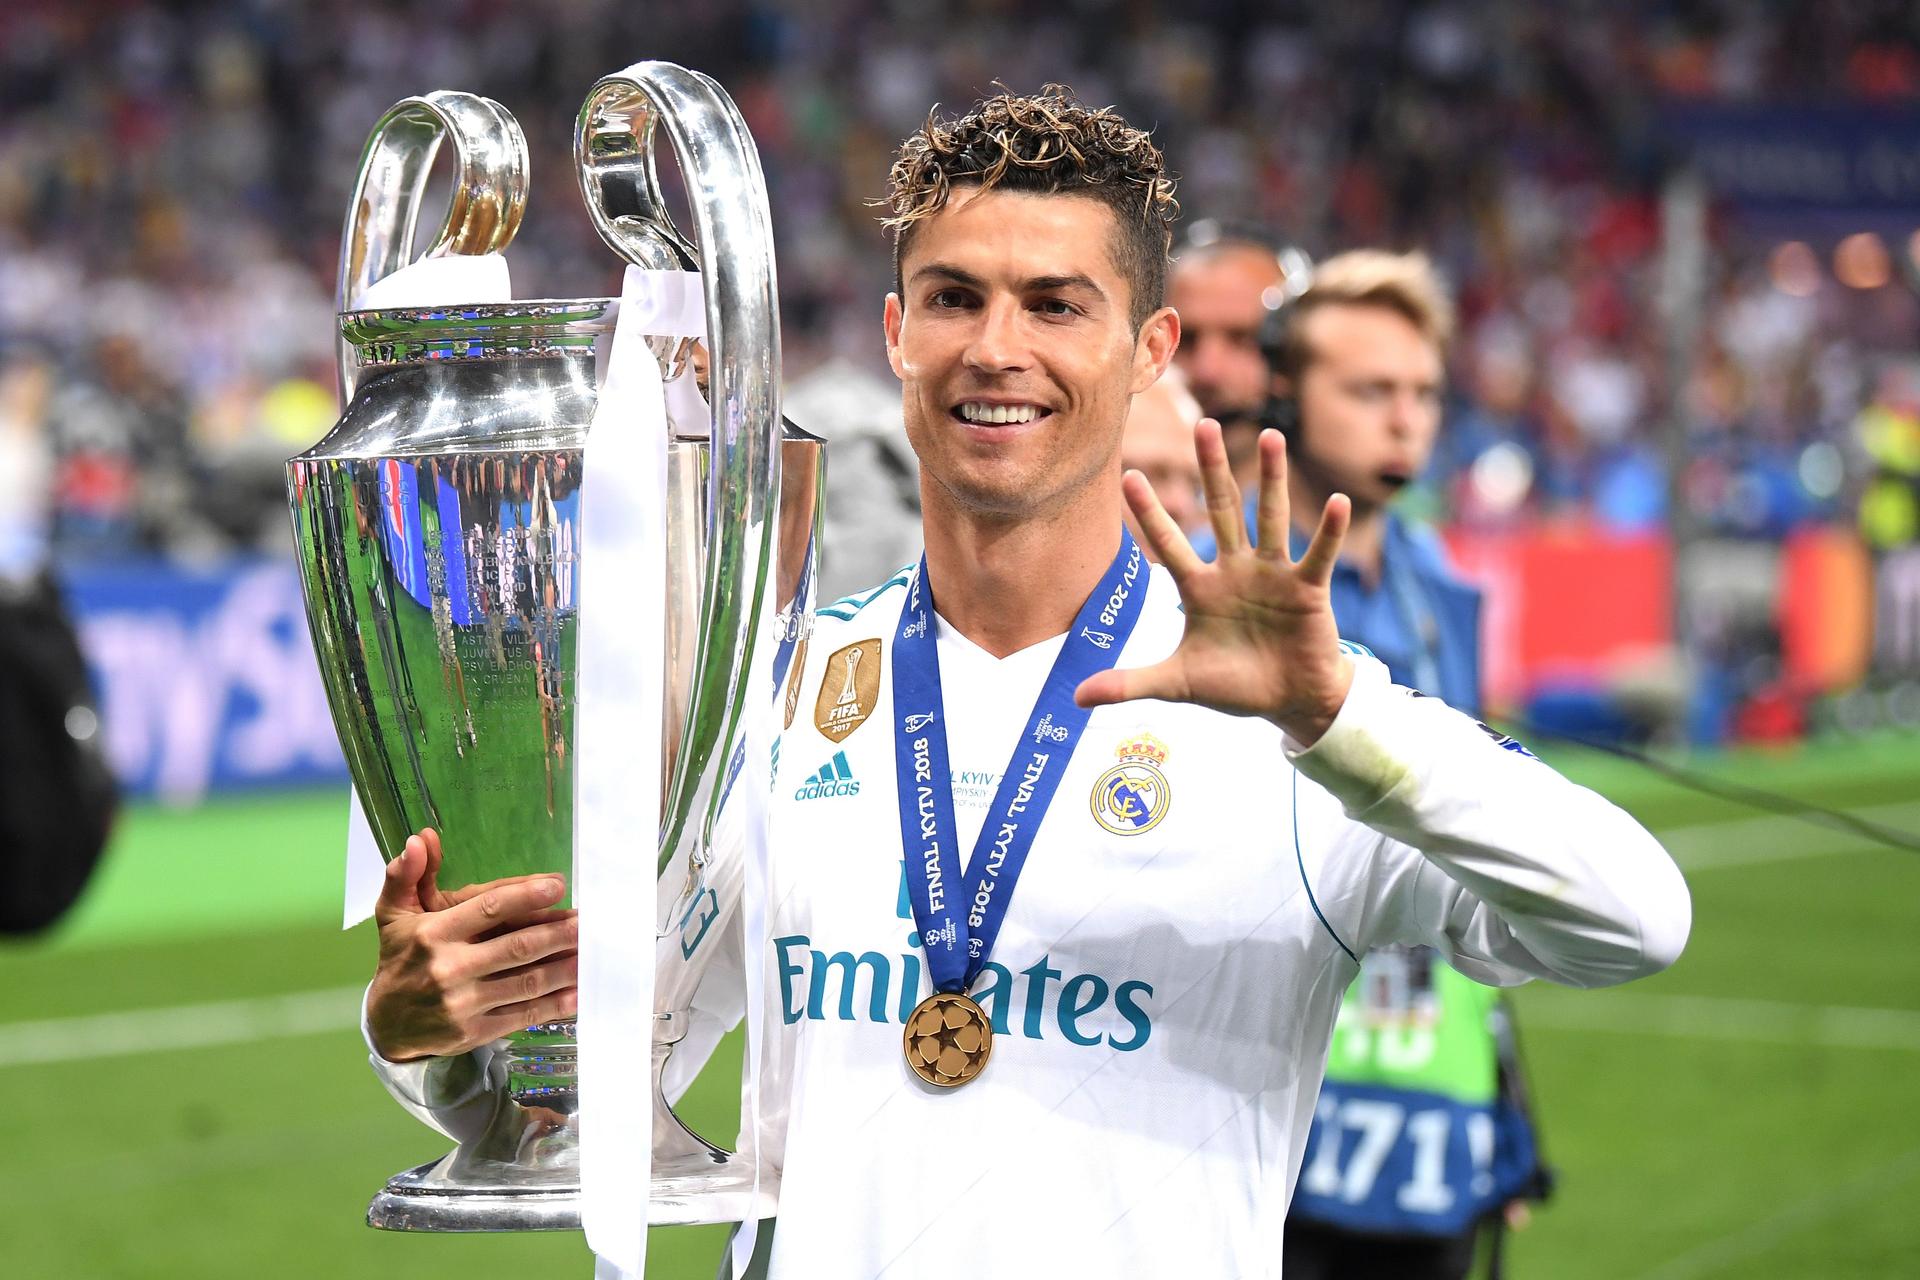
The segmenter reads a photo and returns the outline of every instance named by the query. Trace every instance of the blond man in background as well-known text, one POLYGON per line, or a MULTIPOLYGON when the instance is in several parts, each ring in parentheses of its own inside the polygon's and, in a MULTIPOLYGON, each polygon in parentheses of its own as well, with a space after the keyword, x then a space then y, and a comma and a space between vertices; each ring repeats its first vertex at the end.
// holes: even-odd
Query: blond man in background
MULTIPOLYGON (((1482 1232, 1492 1235, 1491 1265, 1498 1274, 1504 1208, 1545 1194, 1547 1178, 1539 1158, 1508 1010, 1495 992, 1461 975, 1428 946, 1389 946, 1369 952, 1343 1001, 1285 1238, 1285 1274, 1292 1280, 1461 1280, 1471 1269, 1482 1232)), ((1257 420, 1287 435, 1292 510, 1307 511, 1337 492, 1352 498, 1352 522, 1329 585, 1341 637, 1372 649, 1399 683, 1480 715, 1479 592, 1455 576, 1437 536, 1396 516, 1391 502, 1424 471, 1439 435, 1446 348, 1454 328, 1451 302, 1426 257, 1362 249, 1320 263, 1298 299, 1267 312, 1258 340, 1269 383, 1257 420)), ((1301 548, 1308 533, 1295 526, 1291 542, 1301 548)))

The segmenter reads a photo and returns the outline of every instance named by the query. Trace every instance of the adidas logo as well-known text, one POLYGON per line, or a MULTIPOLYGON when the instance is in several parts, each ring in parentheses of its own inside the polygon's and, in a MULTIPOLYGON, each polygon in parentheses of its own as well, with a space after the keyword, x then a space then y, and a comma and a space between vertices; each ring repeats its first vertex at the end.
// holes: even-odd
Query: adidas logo
POLYGON ((854 779, 844 751, 839 751, 812 776, 806 779, 794 793, 795 800, 808 800, 842 796, 853 796, 859 794, 860 782, 854 779))

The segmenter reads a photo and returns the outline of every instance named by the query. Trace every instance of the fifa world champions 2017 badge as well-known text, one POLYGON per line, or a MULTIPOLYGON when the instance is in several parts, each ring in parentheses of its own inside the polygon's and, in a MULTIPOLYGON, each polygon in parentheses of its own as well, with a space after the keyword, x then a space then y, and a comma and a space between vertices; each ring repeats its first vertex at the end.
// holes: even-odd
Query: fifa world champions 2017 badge
POLYGON ((870 717, 877 703, 881 677, 882 641, 876 637, 843 647, 828 657, 816 701, 815 724, 819 732, 836 743, 842 741, 870 717))
POLYGON ((1158 824, 1170 807, 1171 787, 1162 768, 1169 754, 1167 746, 1145 731, 1130 736, 1115 750, 1119 763, 1102 773, 1093 786, 1090 801, 1093 816, 1102 827, 1116 835, 1140 835, 1158 824))

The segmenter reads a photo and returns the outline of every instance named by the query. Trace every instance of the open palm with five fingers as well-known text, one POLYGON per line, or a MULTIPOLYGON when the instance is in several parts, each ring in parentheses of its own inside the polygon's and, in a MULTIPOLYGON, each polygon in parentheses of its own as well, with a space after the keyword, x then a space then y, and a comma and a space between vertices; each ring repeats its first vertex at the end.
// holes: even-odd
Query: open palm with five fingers
POLYGON ((1218 553, 1213 563, 1202 561, 1140 473, 1129 471, 1123 481, 1125 496, 1151 551, 1170 572, 1179 590, 1186 620, 1183 638, 1171 656, 1151 666, 1103 671, 1080 684, 1076 697, 1082 707, 1148 699, 1195 703, 1236 715, 1259 715, 1274 722, 1305 746, 1317 741, 1338 714, 1353 680, 1352 662, 1341 649, 1328 588, 1352 509, 1344 494, 1329 498, 1310 544, 1297 563, 1290 556, 1285 441, 1277 431, 1264 431, 1259 443, 1260 483, 1255 522, 1258 545, 1248 545, 1241 494, 1231 474, 1218 423, 1206 418, 1196 428, 1196 450, 1218 553))

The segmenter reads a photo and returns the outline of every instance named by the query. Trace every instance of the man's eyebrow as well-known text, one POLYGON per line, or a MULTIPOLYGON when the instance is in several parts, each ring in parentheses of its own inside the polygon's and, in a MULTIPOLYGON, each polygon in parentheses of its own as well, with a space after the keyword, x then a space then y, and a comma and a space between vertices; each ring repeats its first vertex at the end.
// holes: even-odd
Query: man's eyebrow
MULTIPOLYGON (((1021 282, 1021 291, 1028 293, 1083 289, 1104 300, 1106 294, 1093 279, 1081 273, 1033 276, 1021 282)), ((989 286, 983 278, 956 266, 947 263, 933 262, 916 269, 910 278, 914 283, 930 276, 984 292, 989 286)))
POLYGON ((932 276, 947 280, 967 287, 984 290, 987 284, 983 279, 958 267, 949 264, 934 262, 922 266, 913 273, 910 279, 916 282, 927 276, 932 276))
POLYGON ((1073 289, 1084 289, 1104 299, 1105 293, 1094 280, 1083 274, 1049 275, 1030 278, 1022 284, 1025 292, 1049 292, 1073 289))

